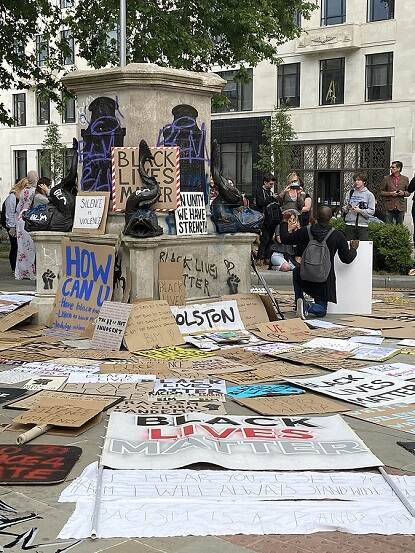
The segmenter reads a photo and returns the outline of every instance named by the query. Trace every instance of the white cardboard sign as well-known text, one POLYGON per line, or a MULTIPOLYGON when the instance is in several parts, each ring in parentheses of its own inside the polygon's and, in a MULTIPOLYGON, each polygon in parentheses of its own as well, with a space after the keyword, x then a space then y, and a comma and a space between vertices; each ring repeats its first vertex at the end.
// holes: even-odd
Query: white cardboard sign
POLYGON ((154 393, 156 394, 160 392, 185 394, 194 395, 226 394, 226 385, 224 380, 220 379, 182 379, 156 379, 154 387, 154 393))
POLYGON ((192 413, 175 416, 167 415, 149 416, 112 412, 110 418, 104 445, 102 463, 109 468, 120 469, 168 469, 181 467, 200 462, 209 463, 236 470, 335 470, 378 466, 382 464, 339 415, 324 417, 268 417, 256 415, 242 417, 229 415, 214 416, 204 413, 192 413))
POLYGON ((415 383, 411 383, 401 379, 380 374, 370 374, 342 369, 327 375, 307 378, 287 378, 288 381, 300 386, 334 397, 338 399, 367 407, 386 405, 397 402, 410 403, 415 403, 415 383))
POLYGON ((171 306, 171 310, 175 318, 177 324, 182 334, 190 334, 198 332, 208 332, 212 330, 243 330, 244 326, 239 311, 237 303, 234 299, 228 301, 224 301, 205 304, 194 304, 186 306, 171 306))
POLYGON ((181 205, 175 210, 176 230, 177 235, 200 235, 207 234, 207 219, 205 202, 203 192, 181 192, 180 195, 181 201, 181 205))

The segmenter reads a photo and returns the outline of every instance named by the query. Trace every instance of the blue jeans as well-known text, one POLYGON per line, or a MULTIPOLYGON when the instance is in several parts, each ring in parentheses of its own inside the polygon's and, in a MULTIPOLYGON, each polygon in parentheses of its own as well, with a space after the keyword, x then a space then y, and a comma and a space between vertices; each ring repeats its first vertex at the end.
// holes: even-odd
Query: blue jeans
MULTIPOLYGON (((317 298, 313 298, 315 303, 307 307, 308 313, 317 317, 325 317, 327 313, 327 306, 328 302, 317 298)), ((293 284, 295 296, 295 301, 300 298, 304 300, 304 294, 299 281, 300 275, 299 267, 293 270, 293 284)))

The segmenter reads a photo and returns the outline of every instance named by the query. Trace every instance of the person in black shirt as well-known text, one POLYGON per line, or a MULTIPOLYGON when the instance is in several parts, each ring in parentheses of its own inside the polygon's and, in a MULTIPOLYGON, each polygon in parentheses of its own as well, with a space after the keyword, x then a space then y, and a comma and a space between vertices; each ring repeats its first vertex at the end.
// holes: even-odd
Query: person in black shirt
POLYGON ((256 202, 256 210, 263 213, 266 206, 275 201, 275 197, 273 191, 276 185, 276 180, 273 174, 265 174, 263 178, 263 183, 262 187, 257 187, 255 198, 256 202))
POLYGON ((275 176, 270 173, 264 175, 262 187, 257 188, 255 197, 256 203, 256 210, 264 213, 264 220, 261 232, 260 240, 257 257, 257 265, 266 265, 270 254, 270 246, 272 241, 276 226, 280 221, 280 214, 279 201, 273 190, 276 184, 275 176))

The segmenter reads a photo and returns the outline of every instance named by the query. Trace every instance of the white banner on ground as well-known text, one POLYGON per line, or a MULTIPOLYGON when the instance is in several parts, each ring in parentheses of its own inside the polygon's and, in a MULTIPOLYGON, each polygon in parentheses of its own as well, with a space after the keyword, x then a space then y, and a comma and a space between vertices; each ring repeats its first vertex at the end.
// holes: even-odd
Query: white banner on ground
POLYGON ((188 394, 193 395, 226 394, 227 391, 225 381, 221 379, 179 379, 156 379, 154 387, 154 393, 162 392, 169 393, 188 394))
POLYGON ((415 365, 408 364, 404 363, 391 363, 385 364, 375 365, 368 367, 360 369, 360 372, 365 372, 373 374, 390 376, 398 378, 405 380, 410 380, 415 379, 415 365))
POLYGON ((379 374, 370 374, 342 369, 330 374, 316 377, 304 378, 287 378, 287 381, 306 388, 349 402, 368 407, 386 405, 398 402, 411 403, 415 403, 415 383, 411 383, 404 380, 379 374))
POLYGON ((363 468, 382 464, 339 415, 324 417, 268 417, 256 415, 250 416, 214 416, 202 413, 194 413, 175 416, 145 416, 114 412, 110 416, 102 458, 103 466, 119 469, 168 469, 181 467, 200 462, 212 463, 229 469, 268 470, 311 470, 363 468))
MULTIPOLYGON (((100 498, 112 500, 131 498, 143 500, 170 500, 174 498, 181 501, 189 500, 244 501, 306 500, 312 499, 388 501, 396 497, 392 489, 380 474, 365 472, 336 472, 330 473, 308 472, 280 472, 204 470, 128 470, 116 471, 104 468, 100 498)), ((93 498, 96 490, 97 474, 97 463, 95 462, 86 467, 80 476, 73 481, 61 494, 58 502, 75 502, 82 498, 93 498)), ((410 501, 415 501, 415 476, 391 476, 397 486, 410 501)))
MULTIPOLYGON (((341 531, 356 534, 415 534, 415 518, 410 515, 396 497, 387 501, 381 502, 375 500, 355 501, 280 501, 268 502, 260 501, 244 502, 186 501, 180 502, 176 499, 164 502, 127 499, 101 502, 97 524, 97 538, 126 537, 157 537, 250 534, 256 535, 279 534, 309 534, 317 532, 332 532, 341 531)), ((59 539, 77 539, 86 538, 91 535, 94 506, 94 499, 80 499, 76 505, 76 509, 58 536, 59 539)))
POLYGON ((194 304, 187 306, 171 306, 171 310, 175 318, 177 324, 182 334, 191 334, 197 332, 208 332, 212 330, 244 330, 244 325, 241 319, 237 303, 234 299, 228 301, 224 301, 205 304, 194 304))

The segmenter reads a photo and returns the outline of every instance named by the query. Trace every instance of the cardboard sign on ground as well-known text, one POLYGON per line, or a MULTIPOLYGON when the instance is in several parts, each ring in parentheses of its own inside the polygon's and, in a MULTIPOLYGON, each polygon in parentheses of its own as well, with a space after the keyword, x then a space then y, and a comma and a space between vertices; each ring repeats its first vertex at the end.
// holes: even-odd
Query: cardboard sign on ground
POLYGON ((220 351, 220 356, 231 359, 232 361, 240 363, 249 366, 254 366, 261 363, 269 362, 270 358, 267 356, 259 353, 248 351, 244 348, 240 347, 241 348, 233 348, 226 350, 220 351))
POLYGON ((258 294, 236 294, 234 295, 224 295, 221 299, 225 301, 232 300, 236 300, 241 318, 244 324, 246 329, 250 329, 254 328, 259 324, 269 322, 269 318, 263 302, 261 298, 258 294))
POLYGON ((8 403, 5 408, 19 409, 24 410, 32 409, 37 403, 45 401, 49 402, 66 403, 81 401, 99 403, 104 411, 117 404, 122 399, 109 395, 94 395, 70 393, 62 391, 41 390, 40 392, 34 393, 27 397, 8 403))
POLYGON ((392 329, 383 329, 382 334, 385 338, 398 339, 415 339, 415 325, 407 323, 406 324, 402 323, 403 324, 402 328, 392 329))
MULTIPOLYGON (((158 210, 169 211, 175 210, 180 204, 180 158, 179 147, 150 147, 154 160, 149 162, 146 168, 149 175, 155 177, 160 187, 161 192, 159 200, 153 207, 158 210)), ((144 187, 138 171, 139 163, 139 147, 113 147, 112 152, 112 171, 113 175, 112 194, 113 210, 118 211, 124 211, 128 197, 138 189, 144 187)))
POLYGON ((118 351, 121 346, 130 313, 133 307, 132 305, 118 302, 105 301, 102 306, 95 322, 94 331, 91 345, 92 349, 103 350, 118 351))
POLYGON ((147 400, 149 394, 154 388, 154 383, 126 383, 122 384, 106 382, 107 383, 101 383, 65 384, 61 391, 66 392, 71 392, 75 394, 100 395, 120 397, 128 399, 143 399, 147 400))
POLYGON ((348 416, 373 423, 378 425, 408 433, 415 434, 415 405, 410 405, 402 403, 396 403, 389 405, 369 408, 365 408, 360 410, 354 410, 347 413, 348 416))
POLYGON ((145 350, 136 352, 136 355, 142 356, 150 359, 161 360, 189 360, 201 358, 205 358, 214 354, 211 352, 207 352, 196 349, 190 348, 185 348, 178 346, 172 346, 170 347, 166 347, 154 349, 145 350))
POLYGON ((173 374, 172 371, 184 372, 187 370, 192 369, 194 363, 190 360, 155 360, 143 358, 139 358, 133 362, 119 363, 105 363, 100 366, 100 372, 103 374, 112 373, 135 374, 155 374, 159 377, 168 377, 169 374, 173 378, 173 374))
POLYGON ((214 302, 207 304, 194 304, 187 306, 173 306, 171 309, 181 333, 186 334, 225 330, 244 330, 244 325, 241 319, 237 303, 234 299, 228 301, 214 302))
POLYGON ((170 305, 184 305, 186 301, 186 288, 183 281, 183 264, 176 262, 159 262, 159 300, 165 300, 170 305))
POLYGON ((0 387, 0 404, 3 404, 7 402, 12 402, 17 399, 28 394, 28 390, 24 388, 16 388, 0 387))
POLYGON ((180 399, 173 398, 166 401, 154 400, 150 401, 130 400, 125 400, 118 404, 115 410, 126 413, 143 414, 149 415, 154 414, 169 414, 178 415, 183 413, 196 412, 200 412, 216 414, 227 414, 223 402, 217 401, 213 397, 203 401, 193 401, 190 397, 187 399, 180 399))
POLYGON ((178 236, 200 235, 207 234, 207 217, 204 196, 203 192, 182 192, 180 195, 181 205, 175 210, 176 232, 178 236))
POLYGON ((35 391, 47 389, 50 390, 57 390, 63 386, 67 379, 64 377, 57 376, 57 377, 51 376, 53 377, 45 376, 39 376, 30 380, 23 385, 24 388, 28 390, 35 391))
POLYGON ((353 317, 340 317, 339 321, 342 325, 356 327, 364 328, 373 330, 392 329, 401 328, 406 324, 402 321, 390 320, 380 318, 360 316, 353 317))
POLYGON ((305 365, 313 365, 321 367, 327 370, 337 370, 342 368, 353 369, 358 369, 365 366, 365 362, 349 358, 350 352, 343 352, 322 348, 302 348, 295 351, 278 354, 278 358, 288 361, 305 365))
POLYGON ((109 192, 90 192, 78 191, 76 198, 76 204, 72 232, 76 232, 76 234, 86 234, 90 235, 99 234, 105 234, 107 217, 110 198, 109 192))
POLYGON ((59 404, 45 400, 36 403, 32 408, 15 418, 13 422, 21 424, 49 425, 76 428, 80 427, 86 423, 102 411, 102 403, 91 401, 87 402, 76 402, 64 404, 59 404))
POLYGON ((350 409, 350 405, 345 404, 341 402, 335 401, 316 394, 308 393, 286 397, 270 397, 239 399, 235 401, 239 404, 263 415, 286 415, 291 416, 309 414, 321 414, 345 412, 350 409))
POLYGON ((29 304, 22 307, 13 312, 6 315, 0 319, 0 332, 4 332, 24 321, 34 315, 38 313, 38 309, 34 307, 29 304))
POLYGON ((54 312, 51 318, 51 328, 80 335, 92 330, 92 324, 104 302, 111 299, 113 287, 113 279, 115 252, 115 248, 110 246, 62 240, 62 272, 56 297, 54 312))
POLYGON ((0 456, 2 460, 0 470, 0 484, 5 485, 40 484, 54 484, 63 482, 81 455, 82 449, 78 447, 71 446, 51 445, 35 445, 27 444, 16 446, 8 444, 0 445, 0 456))
POLYGON ((320 374, 320 370, 315 368, 302 365, 295 365, 290 363, 286 363, 282 361, 273 361, 255 365, 251 370, 239 373, 222 373, 221 377, 228 381, 240 384, 250 384, 282 380, 291 376, 320 374))
POLYGON ((265 341, 278 342, 303 342, 309 339, 311 335, 311 332, 308 326, 299 318, 263 323, 257 325, 258 330, 253 330, 254 334, 265 341))
POLYGON ((273 383, 271 384, 258 384, 234 386, 228 386, 226 391, 227 395, 234 399, 249 398, 258 397, 277 396, 296 395, 305 393, 305 391, 300 388, 283 383, 273 383))
POLYGON ((184 342, 168 304, 165 300, 160 300, 156 301, 148 301, 133 304, 133 308, 131 312, 125 333, 124 340, 129 351, 134 352, 155 348, 159 348, 173 346, 183 344, 184 342))
POLYGON ((196 371, 207 374, 215 374, 240 372, 245 371, 249 371, 251 367, 233 361, 227 358, 220 356, 212 356, 212 357, 193 361, 192 368, 196 371))

